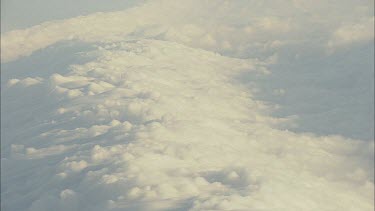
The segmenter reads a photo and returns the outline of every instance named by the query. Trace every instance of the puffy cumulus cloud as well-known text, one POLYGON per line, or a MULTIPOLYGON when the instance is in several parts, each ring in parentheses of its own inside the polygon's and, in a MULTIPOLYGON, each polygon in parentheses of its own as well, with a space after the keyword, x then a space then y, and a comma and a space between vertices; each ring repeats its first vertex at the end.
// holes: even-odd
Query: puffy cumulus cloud
MULTIPOLYGON (((299 211, 332 210, 369 211, 374 209, 373 199, 374 195, 373 167, 374 143, 334 136, 318 137, 312 134, 300 134, 279 129, 285 120, 268 116, 270 107, 254 98, 253 93, 241 84, 234 83, 233 78, 244 71, 255 75, 264 73, 264 63, 257 60, 230 58, 208 51, 192 48, 173 42, 141 39, 100 44, 97 49, 88 54, 97 55, 88 61, 70 66, 70 70, 40 77, 9 77, 9 82, 4 82, 2 98, 6 103, 2 108, 3 127, 7 129, 2 141, 2 210, 91 210, 278 210, 299 211)), ((201 34, 200 29, 190 25, 184 28, 192 34, 201 34)), ((276 95, 286 94, 283 90, 275 90, 276 95)))
POLYGON ((333 45, 354 40, 371 38, 372 27, 369 19, 373 20, 372 2, 363 1, 357 2, 336 0, 328 1, 314 1, 314 4, 306 0, 250 1, 230 1, 226 0, 212 1, 177 1, 157 0, 147 2, 140 6, 117 12, 100 13, 63 20, 47 22, 27 29, 10 31, 2 35, 2 62, 14 60, 20 57, 29 55, 33 52, 63 40, 81 40, 87 42, 107 42, 138 38, 150 38, 174 41, 188 45, 231 55, 244 57, 253 52, 263 53, 267 55, 275 52, 276 43, 298 43, 303 46, 307 44, 324 47, 324 41, 329 42, 333 45), (333 34, 333 41, 330 41, 333 28, 340 28, 333 34), (347 21, 354 22, 354 25, 342 26, 347 21), (275 44, 270 46, 269 42, 275 44), (365 22, 361 23, 362 18, 365 22))

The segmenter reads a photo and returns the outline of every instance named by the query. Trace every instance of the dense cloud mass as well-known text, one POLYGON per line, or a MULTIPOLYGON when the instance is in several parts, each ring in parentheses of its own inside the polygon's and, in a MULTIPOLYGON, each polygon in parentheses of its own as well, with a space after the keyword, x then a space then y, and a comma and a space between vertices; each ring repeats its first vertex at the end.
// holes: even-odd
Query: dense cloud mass
POLYGON ((48 22, 23 30, 14 30, 2 36, 3 43, 2 60, 7 61, 12 60, 20 56, 28 55, 35 51, 60 41, 76 39, 89 42, 112 42, 126 39, 153 38, 178 42, 187 45, 237 55, 244 55, 249 51, 257 51, 264 53, 284 45, 301 43, 318 47, 324 46, 333 51, 341 46, 373 39, 373 1, 346 1, 336 0, 311 2, 306 0, 293 1, 285 0, 273 1, 269 0, 263 1, 254 0, 250 1, 214 1, 210 0, 202 1, 176 1, 160 0, 158 1, 151 1, 141 6, 118 12, 100 13, 60 21, 48 22))
POLYGON ((366 122, 371 114, 373 91, 367 88, 373 86, 371 58, 373 53, 374 21, 372 1, 309 1, 305 0, 197 1, 178 1, 156 0, 123 11, 99 13, 62 20, 46 22, 26 29, 7 32, 1 36, 2 89, 1 209, 6 211, 25 210, 31 211, 176 210, 205 210, 370 211, 374 209, 374 158, 373 121, 366 122), (297 132, 292 128, 299 127, 298 116, 306 111, 297 109, 333 92, 338 88, 343 89, 334 101, 365 110, 355 114, 357 119, 343 121, 350 115, 345 106, 337 107, 327 99, 315 104, 323 107, 308 114, 310 133, 297 132), (267 84, 270 95, 264 96, 258 93, 266 91, 264 78, 287 82, 298 91, 296 105, 288 115, 274 115, 283 99, 287 99, 294 90, 267 84), (334 107, 333 113, 346 114, 333 125, 323 121, 320 125, 314 125, 320 117, 337 118, 330 112, 322 113, 325 104, 334 107), (295 69, 304 69, 308 79, 321 78, 314 83, 293 76, 295 69), (342 73, 342 83, 323 82, 325 77, 332 77, 342 73), (329 130, 336 127, 347 129, 348 135, 329 130), (298 99, 302 94, 312 96, 305 101, 298 99), (321 136, 319 128, 330 134, 321 136), (356 99, 367 99, 357 104, 356 99), (272 103, 270 97, 277 99, 272 103))

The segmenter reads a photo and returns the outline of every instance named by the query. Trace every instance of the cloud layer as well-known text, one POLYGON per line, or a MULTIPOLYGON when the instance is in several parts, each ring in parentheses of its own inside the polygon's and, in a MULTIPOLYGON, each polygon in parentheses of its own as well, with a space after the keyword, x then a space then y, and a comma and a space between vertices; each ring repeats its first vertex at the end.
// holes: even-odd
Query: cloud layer
MULTIPOLYGON (((371 2, 331 1, 293 1, 150 1, 142 6, 119 12, 99 13, 65 20, 49 22, 23 30, 12 31, 2 35, 2 62, 27 62, 20 70, 10 69, 2 72, 2 179, 1 194, 3 210, 27 210, 31 211, 64 210, 100 211, 106 210, 247 210, 330 211, 334 210, 369 211, 374 209, 374 142, 349 139, 338 135, 320 136, 313 134, 292 132, 287 130, 293 123, 293 118, 277 118, 270 115, 275 106, 256 99, 257 84, 249 87, 237 80, 244 75, 256 79, 270 74, 269 66, 277 62, 286 46, 316 46, 320 52, 336 53, 348 46, 374 39, 368 28, 373 22, 371 2), (34 71, 30 71, 39 57, 45 65, 34 71), (68 46, 79 46, 78 50, 71 52, 68 46), (26 55, 36 56, 28 62, 26 55), (353 15, 343 14, 351 10, 353 15), (49 52, 61 52, 56 56, 49 52)), ((287 91, 275 88, 274 96, 284 96, 287 91)))
POLYGON ((3 135, 3 166, 2 205, 4 210, 26 209, 31 210, 163 210, 167 209, 200 210, 373 210, 373 173, 372 168, 373 142, 354 141, 340 137, 318 137, 275 129, 284 121, 266 116, 267 106, 255 100, 247 89, 231 82, 233 76, 245 70, 261 75, 261 65, 253 61, 228 58, 206 51, 189 48, 179 44, 161 41, 141 40, 137 41, 113 43, 90 53, 96 55, 96 59, 81 65, 73 65, 70 72, 62 75, 57 73, 50 76, 10 80, 6 85, 3 98, 8 101, 3 108, 2 118, 6 131, 3 135), (15 178, 18 171, 24 172, 15 178), (29 193, 25 197, 19 193, 29 193))
POLYGON ((373 39, 373 2, 363 1, 356 2, 348 1, 315 1, 313 6, 310 2, 304 0, 298 1, 283 0, 277 1, 240 1, 236 2, 223 0, 217 1, 195 1, 175 2, 160 0, 156 1, 150 1, 141 6, 118 12, 100 13, 58 21, 47 22, 24 30, 16 30, 5 33, 2 37, 2 61, 11 61, 21 56, 30 55, 33 51, 43 48, 60 41, 76 39, 88 42, 108 42, 134 38, 154 38, 179 42, 191 46, 238 56, 245 56, 251 51, 258 53, 274 53, 276 49, 286 44, 297 43, 325 47, 332 51, 339 45, 349 44, 357 41, 373 39))

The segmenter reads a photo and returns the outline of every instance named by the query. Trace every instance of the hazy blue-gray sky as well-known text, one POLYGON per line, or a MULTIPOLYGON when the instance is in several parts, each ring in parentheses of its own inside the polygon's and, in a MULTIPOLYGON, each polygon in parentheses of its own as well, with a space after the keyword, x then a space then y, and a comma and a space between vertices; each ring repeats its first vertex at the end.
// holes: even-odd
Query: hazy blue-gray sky
POLYGON ((124 0, 126 1, 118 0, 63 0, 65 1, 57 0, 1 0, 1 28, 2 32, 10 31, 11 30, 29 27, 38 24, 42 22, 73 17, 81 15, 87 15, 94 12, 101 12, 121 10, 133 5, 137 2, 144 2, 141 0, 124 0))

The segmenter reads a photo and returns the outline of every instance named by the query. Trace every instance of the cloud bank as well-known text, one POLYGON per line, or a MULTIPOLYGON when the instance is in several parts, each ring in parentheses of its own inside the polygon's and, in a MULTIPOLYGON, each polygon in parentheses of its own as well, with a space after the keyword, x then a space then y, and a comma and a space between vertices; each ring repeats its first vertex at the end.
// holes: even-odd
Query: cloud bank
MULTIPOLYGON (((315 45, 323 51, 329 50, 340 51, 342 46, 355 44, 359 41, 372 39, 367 27, 374 20, 368 17, 372 10, 368 2, 315 1, 313 6, 310 1, 150 1, 142 6, 119 12, 101 13, 64 20, 49 22, 23 30, 12 31, 2 35, 2 62, 21 61, 23 56, 40 54, 49 68, 37 72, 9 70, 2 72, 2 180, 1 193, 3 210, 27 210, 31 211, 66 210, 100 211, 107 210, 270 210, 306 211, 325 210, 369 211, 374 209, 374 173, 373 168, 374 142, 349 139, 338 135, 318 136, 313 134, 292 132, 285 129, 292 124, 291 120, 270 116, 273 106, 257 99, 255 95, 256 87, 249 88, 235 79, 245 73, 255 78, 270 74, 267 67, 278 60, 277 50, 286 45, 315 45), (91 46, 89 50, 81 48, 73 57, 78 60, 67 60, 67 68, 51 63, 54 59, 65 60, 68 56, 49 57, 48 52, 56 46, 75 45, 82 42, 91 46), (359 31, 351 35, 347 33, 354 27, 359 31), (342 14, 349 10, 353 11, 353 17, 342 14)), ((278 96, 285 95, 286 90, 278 89, 273 93, 278 96)))
POLYGON ((135 38, 154 38, 182 43, 186 45, 238 56, 245 55, 250 51, 263 52, 271 51, 287 43, 294 42, 332 48, 359 40, 373 40, 373 2, 363 1, 358 2, 333 0, 328 2, 324 1, 315 1, 313 5, 306 0, 298 1, 283 0, 277 1, 240 1, 236 2, 223 0, 217 1, 198 1, 174 2, 159 0, 157 1, 150 1, 140 6, 117 12, 99 13, 58 21, 47 22, 24 30, 16 30, 5 33, 2 37, 2 61, 10 61, 22 56, 29 55, 36 50, 44 48, 60 41, 76 39, 87 42, 109 42, 135 38))

